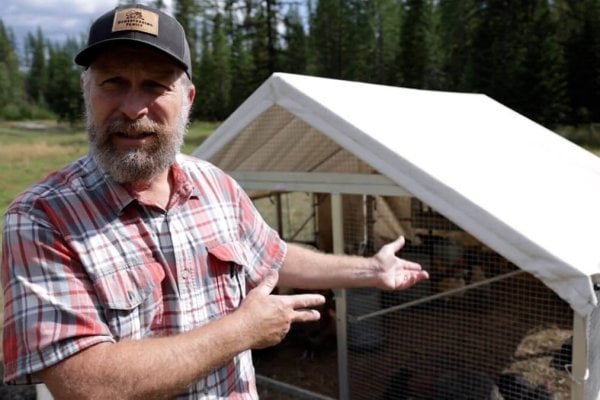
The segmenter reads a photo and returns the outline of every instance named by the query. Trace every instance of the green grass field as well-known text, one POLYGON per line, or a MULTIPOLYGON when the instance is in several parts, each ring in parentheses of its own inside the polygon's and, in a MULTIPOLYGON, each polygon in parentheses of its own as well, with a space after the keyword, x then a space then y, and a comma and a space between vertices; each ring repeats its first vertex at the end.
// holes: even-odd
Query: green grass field
MULTIPOLYGON (((43 178, 49 173, 84 155, 87 151, 87 141, 83 128, 75 129, 52 122, 43 121, 35 123, 0 123, 0 188, 0 214, 3 215, 6 208, 15 196, 28 186, 43 178)), ((217 127, 218 123, 210 123, 202 122, 192 124, 186 137, 183 152, 189 154, 217 127)))

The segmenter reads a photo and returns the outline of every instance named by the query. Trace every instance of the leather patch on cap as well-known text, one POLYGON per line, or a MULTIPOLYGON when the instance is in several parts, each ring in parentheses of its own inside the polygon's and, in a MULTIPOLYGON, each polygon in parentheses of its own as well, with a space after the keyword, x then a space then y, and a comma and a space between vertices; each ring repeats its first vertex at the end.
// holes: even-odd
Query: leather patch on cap
POLYGON ((137 31, 153 35, 158 37, 158 22, 159 16, 158 14, 148 10, 139 8, 128 8, 115 11, 113 22, 112 32, 123 31, 137 31))

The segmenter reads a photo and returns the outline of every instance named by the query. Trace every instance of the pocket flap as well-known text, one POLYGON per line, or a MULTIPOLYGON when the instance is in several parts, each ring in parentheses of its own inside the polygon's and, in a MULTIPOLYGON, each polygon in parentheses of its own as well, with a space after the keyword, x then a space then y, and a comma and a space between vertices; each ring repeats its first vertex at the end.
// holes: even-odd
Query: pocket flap
POLYGON ((151 294, 155 287, 161 283, 165 276, 162 266, 158 263, 151 263, 127 267, 103 276, 94 281, 94 287, 100 301, 106 308, 124 310, 130 310, 138 306, 151 294))
POLYGON ((241 266, 249 266, 248 254, 249 254, 246 246, 243 242, 235 241, 220 244, 207 248, 208 252, 217 258, 222 261, 229 262, 233 262, 241 266))

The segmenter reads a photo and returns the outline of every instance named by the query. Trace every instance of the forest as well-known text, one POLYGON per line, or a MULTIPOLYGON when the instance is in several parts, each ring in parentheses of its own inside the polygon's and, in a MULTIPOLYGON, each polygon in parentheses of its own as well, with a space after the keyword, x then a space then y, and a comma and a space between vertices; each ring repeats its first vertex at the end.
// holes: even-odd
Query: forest
MULTIPOLYGON (((194 63, 193 77, 198 93, 192 114, 193 120, 216 121, 223 120, 273 72, 286 72, 422 89, 482 93, 548 127, 587 124, 600 122, 600 0, 173 0, 171 11, 182 24, 188 35, 194 63)), ((53 43, 46 39, 41 28, 27 35, 23 49, 15 49, 15 39, 10 27, 0 19, 0 119, 9 120, 52 118, 73 123, 78 122, 84 113, 79 87, 80 68, 73 63, 73 56, 85 44, 86 31, 61 43, 53 43)), ((155 0, 148 3, 165 9, 163 0, 155 0)))

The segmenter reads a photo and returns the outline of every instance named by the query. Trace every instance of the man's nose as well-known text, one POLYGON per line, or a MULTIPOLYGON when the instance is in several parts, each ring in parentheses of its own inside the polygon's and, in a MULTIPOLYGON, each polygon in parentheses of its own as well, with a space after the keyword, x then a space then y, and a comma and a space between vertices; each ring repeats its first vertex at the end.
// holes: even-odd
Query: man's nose
POLYGON ((134 88, 129 89, 121 102, 120 111, 131 120, 136 120, 148 114, 148 107, 150 100, 143 92, 134 88))

